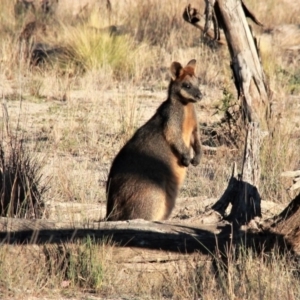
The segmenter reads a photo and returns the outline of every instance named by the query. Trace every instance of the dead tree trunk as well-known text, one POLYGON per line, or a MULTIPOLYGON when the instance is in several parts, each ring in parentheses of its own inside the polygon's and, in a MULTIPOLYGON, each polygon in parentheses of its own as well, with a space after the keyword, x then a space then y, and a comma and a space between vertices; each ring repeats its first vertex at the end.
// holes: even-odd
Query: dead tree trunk
POLYGON ((263 123, 266 119, 266 109, 268 109, 269 103, 268 89, 263 69, 260 60, 256 43, 253 37, 249 26, 246 19, 242 4, 240 1, 230 0, 217 0, 215 6, 220 12, 220 21, 222 24, 232 61, 231 60, 231 65, 239 98, 241 98, 245 121, 263 123))
MULTIPOLYGON (((240 101, 242 110, 242 118, 246 133, 246 138, 244 152, 244 157, 241 174, 237 178, 233 171, 233 177, 228 186, 229 191, 225 192, 222 198, 215 205, 216 210, 226 208, 231 201, 233 207, 229 219, 239 225, 247 223, 256 216, 261 216, 260 205, 260 196, 258 191, 260 176, 260 165, 259 161, 260 153, 261 127, 266 129, 266 120, 269 104, 269 98, 266 80, 260 60, 256 43, 253 37, 249 26, 246 20, 246 16, 251 18, 255 23, 261 25, 252 12, 248 9, 243 1, 229 0, 205 0, 205 17, 204 34, 206 34, 213 28, 215 40, 220 40, 220 28, 223 29, 231 58, 230 66, 233 72, 234 81, 240 101)), ((189 5, 185 10, 183 17, 188 22, 194 25, 198 23, 200 19, 198 11, 189 5)))
MULTIPOLYGON (((256 122, 264 127, 269 107, 269 102, 268 87, 262 66, 260 60, 259 53, 256 40, 253 36, 250 27, 247 22, 246 16, 251 18, 257 25, 262 25, 256 18, 252 12, 248 9, 243 1, 229 0, 205 0, 206 5, 205 14, 205 24, 203 29, 204 35, 210 32, 209 37, 212 37, 211 27, 213 27, 214 37, 215 40, 220 40, 220 28, 223 30, 231 58, 231 66, 237 91, 243 110, 243 118, 246 124, 252 122, 256 122)), ((188 5, 184 12, 183 17, 186 21, 195 26, 200 23, 202 19, 198 10, 188 5)))
POLYGON ((284 236, 287 242, 291 247, 296 254, 300 256, 300 225, 299 227, 300 219, 300 192, 293 201, 292 200, 288 206, 276 217, 274 221, 271 225, 271 231, 284 236))

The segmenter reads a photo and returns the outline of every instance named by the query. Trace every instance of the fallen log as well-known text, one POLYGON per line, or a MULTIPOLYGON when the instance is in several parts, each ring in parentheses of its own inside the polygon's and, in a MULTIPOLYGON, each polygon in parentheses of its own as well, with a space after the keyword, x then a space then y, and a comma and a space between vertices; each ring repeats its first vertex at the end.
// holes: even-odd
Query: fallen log
MULTIPOLYGON (((250 228, 252 239, 247 238, 249 244, 263 245, 266 241, 275 237, 283 240, 287 234, 289 238, 288 243, 298 247, 298 244, 293 242, 291 236, 298 236, 299 228, 298 224, 299 204, 299 194, 294 201, 275 218, 270 222, 269 217, 265 221, 257 218, 256 234, 252 233, 253 225, 250 221, 250 226, 246 225, 240 228, 234 228, 231 223, 223 220, 226 216, 225 211, 218 210, 218 200, 215 205, 209 205, 197 216, 182 220, 175 214, 172 221, 158 222, 151 222, 143 220, 136 220, 117 222, 94 222, 90 221, 80 222, 63 222, 47 220, 34 220, 0 217, 0 239, 2 244, 13 244, 17 243, 41 245, 50 244, 72 243, 79 240, 84 240, 88 235, 98 240, 104 240, 118 247, 125 247, 141 249, 145 252, 149 250, 164 251, 176 253, 193 253, 198 252, 205 255, 213 253, 217 247, 222 247, 229 242, 238 245, 249 233, 248 229, 250 228), (283 227, 291 230, 287 232, 282 229, 283 227), (285 224, 289 222, 287 227, 279 224, 285 224)), ((262 211, 275 210, 268 203, 262 211)), ((183 209, 186 199, 181 199, 183 209)), ((232 205, 232 210, 236 209, 232 205)))
POLYGON ((86 224, 72 224, 64 222, 53 222, 45 220, 33 220, 6 218, 2 217, 0 220, 0 238, 3 243, 19 243, 40 244, 70 242, 90 236, 98 240, 105 240, 109 239, 113 244, 120 246, 163 250, 181 253, 189 253, 200 250, 206 252, 209 250, 213 250, 216 244, 216 238, 221 240, 228 237, 228 233, 220 234, 224 230, 229 224, 215 224, 192 227, 185 225, 161 222, 151 222, 143 220, 136 220, 117 222, 97 222, 86 224))
MULTIPOLYGON (((68 253, 75 253, 88 239, 92 240, 99 251, 105 253, 105 263, 118 268, 117 276, 120 281, 124 280, 124 273, 137 280, 141 280, 141 274, 150 275, 145 279, 155 282, 159 278, 163 279, 163 275, 178 269, 183 274, 192 270, 198 265, 207 264, 213 266, 216 259, 223 255, 225 259, 229 249, 248 248, 257 253, 271 251, 275 248, 283 252, 287 250, 300 255, 299 245, 293 237, 299 238, 299 229, 296 218, 294 223, 289 223, 293 230, 285 232, 275 222, 284 224, 287 214, 285 210, 271 221, 253 220, 248 224, 239 228, 234 228, 231 223, 221 220, 225 216, 214 210, 211 200, 193 199, 183 198, 178 200, 179 206, 173 217, 173 221, 157 222, 151 222, 143 220, 137 220, 114 222, 67 222, 44 220, 32 220, 0 217, 0 240, 2 247, 7 247, 6 253, 12 257, 17 254, 19 260, 26 261, 39 261, 46 266, 53 263, 56 259, 64 264, 68 263, 68 253), (201 200, 205 203, 201 212, 187 219, 180 219, 181 211, 187 205, 194 201, 195 206, 201 200), (207 221, 215 218, 215 222, 209 224, 207 221)), ((294 205, 286 209, 290 212, 288 220, 292 220, 293 213, 299 214, 297 199, 294 205)), ((262 212, 275 209, 269 203, 262 212)))
POLYGON ((271 228, 270 232, 276 232, 274 233, 283 235, 288 244, 290 244, 295 254, 300 255, 300 194, 298 194, 282 212, 277 216, 273 218, 273 222, 270 227, 271 228))

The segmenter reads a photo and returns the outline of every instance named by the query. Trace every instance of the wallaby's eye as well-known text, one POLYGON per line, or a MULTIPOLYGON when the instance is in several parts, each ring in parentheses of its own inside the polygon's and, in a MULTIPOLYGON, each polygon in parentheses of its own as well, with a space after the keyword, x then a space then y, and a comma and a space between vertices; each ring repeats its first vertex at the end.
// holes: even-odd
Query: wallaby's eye
POLYGON ((183 87, 189 89, 191 88, 191 85, 187 83, 183 83, 183 87))

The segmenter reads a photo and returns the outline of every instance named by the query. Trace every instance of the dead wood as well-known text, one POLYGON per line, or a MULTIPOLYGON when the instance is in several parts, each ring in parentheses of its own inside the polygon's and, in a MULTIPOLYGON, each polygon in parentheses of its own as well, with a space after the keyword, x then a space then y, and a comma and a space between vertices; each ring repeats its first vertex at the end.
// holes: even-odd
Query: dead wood
POLYGON ((297 171, 287 171, 282 173, 281 176, 290 177, 299 177, 300 175, 300 170, 295 170, 297 171))
MULTIPOLYGON (((185 9, 183 13, 183 19, 189 23, 194 26, 202 32, 206 34, 211 40, 215 40, 215 31, 207 26, 205 26, 205 20, 204 18, 199 12, 196 8, 194 8, 189 4, 185 9)), ((223 32, 221 32, 216 40, 218 44, 222 45, 226 44, 226 42, 225 37, 223 32)))
POLYGON ((225 219, 231 222, 237 227, 244 225, 256 217, 261 217, 261 198, 258 189, 260 175, 259 160, 260 133, 258 123, 252 122, 248 124, 248 127, 245 145, 243 167, 241 174, 237 174, 236 165, 234 164, 231 177, 229 181, 228 186, 221 198, 211 207, 223 216, 229 204, 231 204, 232 208, 230 213, 225 219))
MULTIPOLYGON (((296 225, 299 218, 299 200, 298 204, 295 219, 292 213, 288 220, 294 220, 294 230, 287 232, 279 228, 279 225, 273 226, 270 230, 270 226, 258 226, 253 232, 253 225, 249 231, 247 226, 242 228, 236 228, 224 221, 211 224, 195 224, 168 222, 152 222, 141 220, 137 220, 118 222, 95 222, 74 224, 66 222, 54 222, 46 220, 32 220, 8 218, 0 218, 0 239, 2 244, 21 244, 36 245, 40 247, 47 245, 61 245, 85 239, 89 236, 97 240, 101 240, 117 248, 130 248, 123 253, 127 253, 126 263, 135 262, 139 256, 141 260, 146 257, 148 261, 171 261, 185 259, 187 254, 198 253, 203 256, 214 256, 215 251, 225 253, 227 245, 249 247, 256 251, 272 250, 278 243, 283 252, 288 249, 298 253, 299 243, 295 242, 299 235, 299 229, 296 225)), ((208 213, 203 213, 204 218, 208 213)))
POLYGON ((179 253, 191 253, 196 251, 200 251, 207 254, 209 251, 213 251, 216 245, 216 241, 220 239, 220 243, 223 244, 223 240, 228 238, 227 228, 228 224, 224 223, 195 226, 182 225, 163 222, 150 222, 142 220, 136 220, 120 222, 97 222, 86 224, 81 223, 76 224, 53 222, 45 220, 28 220, 22 219, 0 218, 0 238, 3 243, 22 243, 37 244, 71 242, 91 236, 98 240, 108 239, 114 244, 120 246, 142 248, 156 250, 162 250, 179 253))
MULTIPOLYGON (((260 25, 261 24, 243 2, 228 0, 205 0, 206 7, 205 11, 206 19, 204 29, 204 33, 208 32, 212 22, 215 32, 214 39, 220 39, 219 28, 223 28, 231 59, 231 66, 238 97, 242 112, 242 119, 244 126, 246 136, 241 174, 237 176, 233 173, 228 186, 221 199, 212 207, 222 215, 231 202, 232 208, 227 220, 233 222, 235 228, 246 224, 256 217, 261 217, 261 198, 258 190, 260 177, 260 164, 259 159, 260 155, 261 135, 262 137, 261 127, 266 128, 268 123, 269 99, 269 90, 260 60, 256 43, 246 20, 246 16, 250 17, 253 21, 260 25)), ((192 24, 196 24, 200 18, 198 11, 189 5, 184 15, 184 19, 192 24)))
MULTIPOLYGON (((261 121, 266 118, 266 109, 269 109, 269 102, 268 87, 264 73, 261 65, 257 47, 248 24, 244 13, 246 6, 238 2, 230 0, 218 0, 214 1, 206 1, 206 7, 210 7, 213 2, 213 9, 206 8, 206 11, 216 15, 219 26, 223 28, 225 37, 232 60, 231 65, 239 98, 241 98, 244 115, 244 119, 249 122, 254 121, 261 121), (214 12, 211 10, 217 10, 214 12)), ((207 35, 214 37, 214 30, 209 31, 210 26, 204 23, 204 26, 199 25, 201 18, 198 10, 188 5, 184 11, 183 18, 188 22, 204 31, 205 26, 207 35)), ((246 9, 248 15, 254 16, 249 9, 246 9)))
MULTIPOLYGON (((220 10, 225 26, 224 31, 232 61, 231 65, 239 97, 242 103, 244 115, 244 121, 249 122, 265 122, 266 116, 266 112, 269 108, 269 103, 268 86, 259 57, 257 48, 248 24, 245 17, 240 3, 238 2, 226 0, 218 0, 220 10)), ((260 125, 265 125, 264 123, 260 125)))
POLYGON ((245 16, 249 18, 255 23, 260 26, 263 26, 263 24, 257 19, 255 15, 246 5, 244 1, 241 1, 243 10, 245 14, 245 16))
POLYGON ((300 220, 300 194, 298 194, 290 203, 280 214, 273 218, 275 220, 274 221, 271 226, 275 231, 283 234, 287 234, 291 231, 293 231, 294 226, 299 226, 300 220))
POLYGON ((281 176, 285 177, 289 177, 293 178, 293 183, 289 188, 288 190, 291 191, 295 190, 299 188, 300 188, 300 170, 295 170, 297 171, 287 171, 282 173, 281 176))
POLYGON ((270 219, 265 221, 263 225, 263 230, 273 234, 275 233, 278 236, 284 237, 284 241, 289 247, 296 255, 300 256, 300 194, 298 194, 282 212, 274 217, 270 219))
MULTIPOLYGON (((215 41, 219 44, 222 45, 226 44, 225 35, 224 37, 224 32, 219 30, 219 29, 224 27, 224 25, 220 11, 219 6, 218 0, 205 0, 206 5, 205 10, 203 15, 201 15, 198 9, 193 7, 189 4, 185 9, 183 13, 183 19, 187 22, 199 29, 203 34, 204 36, 208 36, 210 39, 215 41), (213 29, 211 28, 211 24, 213 24, 213 29)), ((241 5, 244 13, 246 17, 250 19, 256 24, 260 26, 264 25, 257 19, 255 15, 246 5, 242 0, 241 5)))
MULTIPOLYGON (((201 214, 193 219, 193 224, 189 219, 177 221, 174 215, 174 221, 162 222, 152 222, 141 220, 136 220, 117 222, 74 222, 76 221, 66 222, 43 220, 31 220, 11 218, 0 218, 0 239, 2 244, 35 246, 35 252, 44 253, 45 249, 64 247, 65 244, 71 244, 79 240, 85 240, 88 236, 112 247, 114 262, 118 261, 126 270, 133 263, 143 264, 142 269, 148 272, 167 269, 165 262, 182 264, 191 263, 194 258, 198 260, 214 260, 216 253, 226 253, 229 246, 234 247, 249 247, 257 252, 272 250, 278 244, 281 251, 291 250, 295 253, 299 253, 299 243, 295 243, 299 237, 299 227, 296 226, 299 219, 299 196, 287 209, 283 211, 270 226, 270 221, 261 221, 249 224, 243 227, 235 227, 223 220, 226 209, 216 211, 216 205, 204 207, 201 214), (293 220, 293 230, 284 232, 282 225, 287 220, 293 220)), ((189 199, 180 199, 179 206, 183 209, 186 203, 190 203, 189 199)), ((273 210, 269 203, 263 211, 273 210)), ((234 182, 236 178, 232 177, 234 182)))

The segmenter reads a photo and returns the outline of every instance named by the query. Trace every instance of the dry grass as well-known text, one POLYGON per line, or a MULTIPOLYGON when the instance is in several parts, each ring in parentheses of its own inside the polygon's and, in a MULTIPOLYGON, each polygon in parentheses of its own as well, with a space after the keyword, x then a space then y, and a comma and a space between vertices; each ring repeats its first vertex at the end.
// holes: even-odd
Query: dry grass
POLYGON ((114 299, 121 297, 128 299, 238 299, 266 299, 270 300, 278 298, 283 299, 298 299, 300 295, 299 280, 299 270, 297 264, 287 256, 283 256, 276 252, 270 253, 262 253, 259 257, 250 250, 241 248, 237 253, 233 249, 228 251, 229 263, 225 266, 223 261, 216 258, 216 262, 198 260, 200 256, 192 260, 188 260, 177 263, 170 262, 166 272, 153 272, 155 265, 151 270, 137 265, 135 269, 126 267, 126 264, 114 264, 114 246, 108 241, 98 242, 88 236, 85 241, 78 243, 57 245, 47 245, 42 248, 20 245, 3 245, 0 250, 1 267, 0 276, 0 296, 4 299, 14 299, 20 297, 29 300, 31 295, 41 299, 59 299, 64 298, 81 299, 114 299))
POLYGON ((300 19, 299 14, 299 7, 295 1, 286 0, 282 0, 266 1, 262 2, 258 0, 251 0, 246 3, 252 11, 255 12, 258 18, 267 28, 270 27, 281 24, 299 24, 300 19), (285 12, 289 11, 289 13, 285 12))
MULTIPOLYGON (((47 43, 52 46, 62 46, 68 50, 58 59, 42 65, 33 67, 18 54, 18 39, 22 28, 33 16, 28 14, 20 21, 15 20, 13 12, 13 1, 2 0, 3 8, 0 13, 0 95, 6 102, 12 128, 20 128, 28 137, 24 142, 29 149, 34 149, 45 157, 42 171, 45 176, 52 175, 51 184, 43 200, 48 203, 62 202, 89 203, 105 202, 105 182, 112 159, 133 132, 153 114, 158 106, 166 97, 166 89, 169 80, 168 67, 174 59, 186 64, 192 57, 198 60, 197 70, 205 97, 197 107, 199 123, 210 125, 219 121, 223 114, 215 114, 215 106, 222 107, 224 100, 223 89, 235 96, 226 49, 210 49, 199 41, 200 33, 183 21, 181 15, 186 2, 178 1, 112 1, 113 12, 105 18, 97 18, 98 9, 77 19, 68 14, 62 22, 36 16, 47 25, 45 37, 36 32, 31 41, 47 43), (127 34, 120 36, 111 36, 107 33, 99 34, 104 26, 127 25, 127 34)), ((150 275, 142 270, 132 272, 113 263, 112 254, 114 247, 91 239, 72 245, 65 245, 64 252, 55 248, 48 251, 48 257, 36 255, 35 245, 28 251, 25 246, 0 245, 0 297, 4 299, 34 296, 41 298, 63 296, 76 298, 77 293, 93 291, 100 297, 113 297, 129 294, 128 299, 241 299, 296 299, 300 297, 299 276, 289 258, 275 253, 258 256, 243 249, 237 258, 231 260, 227 274, 220 261, 220 273, 216 273, 209 263, 187 261, 184 267, 174 264, 168 272, 150 281, 150 275)), ((273 94, 274 120, 269 135, 265 138, 261 154, 262 175, 260 189, 263 199, 286 203, 294 195, 289 195, 286 190, 289 184, 279 176, 281 172, 299 168, 299 130, 300 126, 299 103, 299 61, 296 56, 288 57, 283 49, 275 45, 262 49, 262 60, 273 94)), ((216 154, 205 153, 200 168, 190 168, 180 196, 220 197, 227 185, 232 163, 241 161, 242 150, 231 147, 222 147, 216 154)), ((252 1, 248 4, 268 28, 280 24, 300 24, 298 6, 288 10, 286 1, 252 1)))

